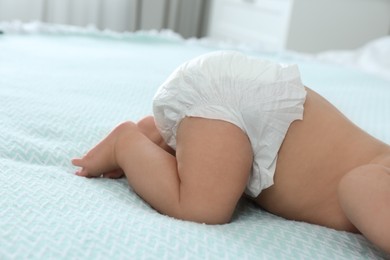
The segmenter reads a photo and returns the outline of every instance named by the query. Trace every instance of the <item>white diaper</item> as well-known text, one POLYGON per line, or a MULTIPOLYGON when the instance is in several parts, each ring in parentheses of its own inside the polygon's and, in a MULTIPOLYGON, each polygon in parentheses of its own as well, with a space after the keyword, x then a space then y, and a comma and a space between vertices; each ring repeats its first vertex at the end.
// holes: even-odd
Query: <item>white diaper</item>
POLYGON ((275 171, 278 152, 290 125, 295 120, 303 118, 303 106, 307 92, 301 82, 299 71, 296 65, 285 66, 272 62, 248 57, 238 52, 228 51, 220 51, 204 55, 189 61, 178 67, 160 87, 154 97, 153 108, 156 124, 162 136, 169 146, 176 149, 176 131, 181 120, 186 116, 190 116, 222 120, 235 124, 243 130, 248 136, 252 146, 254 157, 251 175, 248 182, 245 193, 253 197, 257 197, 262 190, 272 185, 275 171))

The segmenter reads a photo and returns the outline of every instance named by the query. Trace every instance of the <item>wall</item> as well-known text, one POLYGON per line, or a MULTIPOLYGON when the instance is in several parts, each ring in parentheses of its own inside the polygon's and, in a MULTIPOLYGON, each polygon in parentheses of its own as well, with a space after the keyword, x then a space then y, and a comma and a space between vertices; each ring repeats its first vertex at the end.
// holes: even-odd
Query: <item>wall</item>
POLYGON ((109 29, 119 31, 128 31, 169 28, 175 31, 186 37, 201 36, 203 25, 203 11, 206 5, 207 0, 0 0, 0 21, 9 20, 20 20, 26 22, 37 20, 53 23, 68 24, 82 26, 93 24, 101 29, 109 29))

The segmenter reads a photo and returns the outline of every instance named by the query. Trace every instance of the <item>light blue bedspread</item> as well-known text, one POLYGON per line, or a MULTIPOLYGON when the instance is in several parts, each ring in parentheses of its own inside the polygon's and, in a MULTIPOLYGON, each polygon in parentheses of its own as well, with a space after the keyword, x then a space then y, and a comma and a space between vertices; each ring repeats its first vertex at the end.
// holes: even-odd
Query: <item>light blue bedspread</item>
MULTIPOLYGON (((153 34, 113 35, 98 32, 84 33, 74 30, 37 33, 7 33, 0 36, 0 259, 386 259, 385 255, 375 248, 363 236, 298 222, 288 221, 270 214, 246 201, 240 202, 232 224, 211 226, 176 220, 159 214, 152 209, 129 188, 125 180, 87 179, 73 175, 75 168, 70 165, 70 158, 81 155, 102 138, 118 123, 125 120, 136 120, 151 112, 151 100, 156 89, 177 65, 193 57, 217 49, 200 44, 153 34)), ((333 102, 355 122, 375 136, 390 144, 390 83, 354 70, 287 55, 246 51, 250 55, 300 64, 303 82, 321 93, 333 102)))

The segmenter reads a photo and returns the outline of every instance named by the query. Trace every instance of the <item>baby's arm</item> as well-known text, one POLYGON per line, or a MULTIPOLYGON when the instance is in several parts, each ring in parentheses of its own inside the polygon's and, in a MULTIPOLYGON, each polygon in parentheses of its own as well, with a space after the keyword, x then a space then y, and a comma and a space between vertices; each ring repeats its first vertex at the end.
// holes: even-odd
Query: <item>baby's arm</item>
POLYGON ((390 254, 390 167, 390 155, 380 161, 360 166, 347 173, 342 179, 338 188, 338 193, 341 206, 349 220, 357 227, 362 234, 375 244, 386 252, 390 254))

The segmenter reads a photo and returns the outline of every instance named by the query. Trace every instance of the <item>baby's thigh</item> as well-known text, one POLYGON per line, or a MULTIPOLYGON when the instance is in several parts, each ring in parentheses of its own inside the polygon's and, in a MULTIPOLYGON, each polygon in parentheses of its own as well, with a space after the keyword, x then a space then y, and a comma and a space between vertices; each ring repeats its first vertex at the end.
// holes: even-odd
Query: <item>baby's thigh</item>
POLYGON ((224 121, 193 117, 187 117, 182 120, 179 126, 177 133, 177 144, 176 155, 179 175, 181 182, 180 201, 187 207, 186 211, 201 215, 207 216, 215 221, 208 222, 220 223, 227 222, 232 215, 238 201, 244 192, 249 176, 252 164, 253 153, 249 140, 244 132, 238 127, 230 123, 224 121))
POLYGON ((390 250, 390 222, 388 221, 390 218, 390 167, 383 164, 368 164, 356 168, 347 173, 342 179, 339 185, 338 195, 340 204, 346 215, 359 231, 375 244, 386 250, 390 250))

